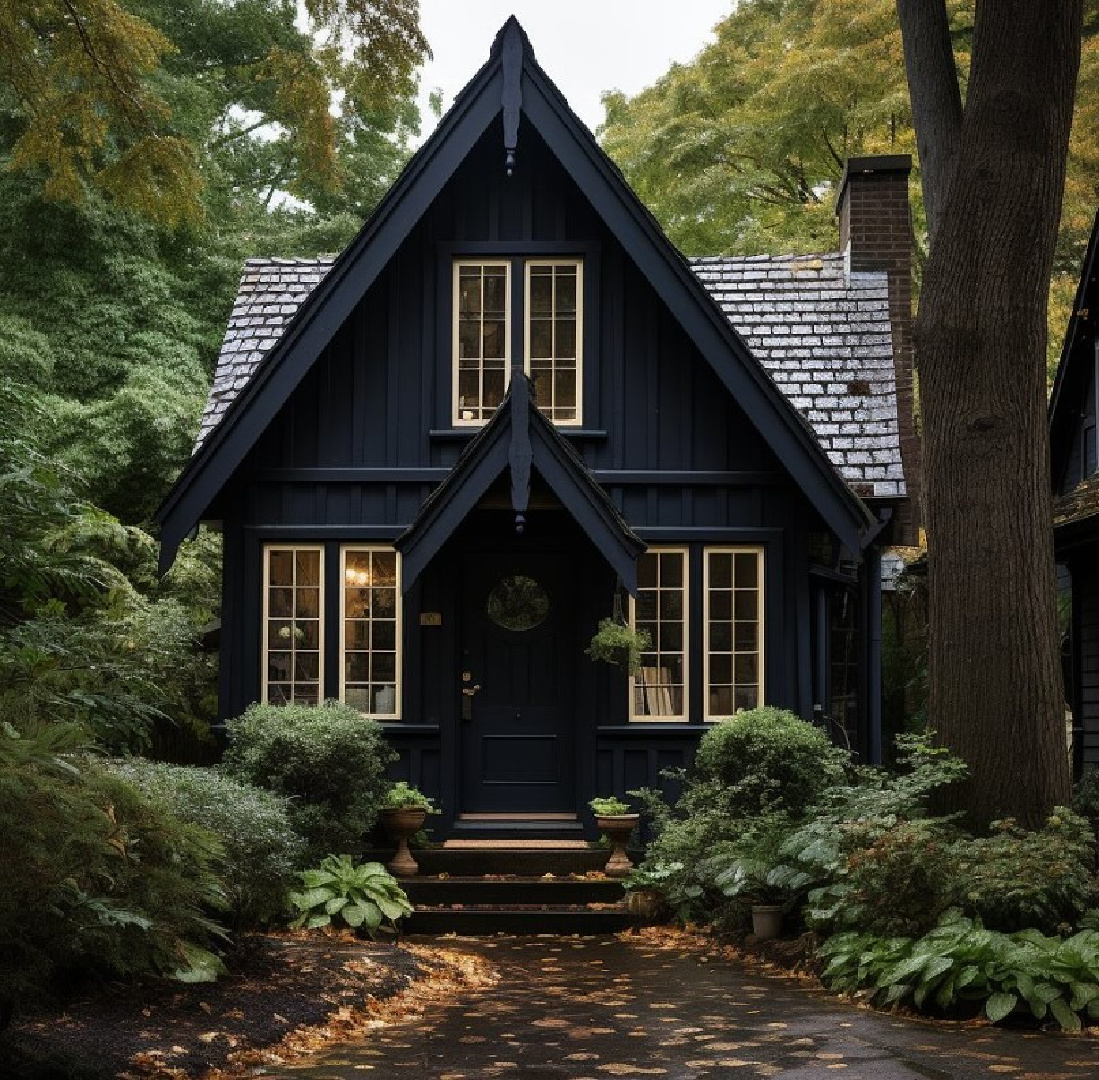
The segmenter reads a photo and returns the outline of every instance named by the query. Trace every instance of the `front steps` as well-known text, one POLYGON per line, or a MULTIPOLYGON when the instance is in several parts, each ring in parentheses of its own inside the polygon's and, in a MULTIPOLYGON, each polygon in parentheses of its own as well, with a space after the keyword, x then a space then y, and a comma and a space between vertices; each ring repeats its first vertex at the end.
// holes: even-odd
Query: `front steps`
MULTIPOLYGON (((601 876, 609 852, 574 841, 468 841, 413 852, 421 874, 399 880, 415 909, 404 928, 411 935, 453 933, 465 935, 612 934, 629 928, 634 921, 626 910, 622 882, 601 876)), ((367 855, 385 863, 392 853, 378 851, 367 855)))

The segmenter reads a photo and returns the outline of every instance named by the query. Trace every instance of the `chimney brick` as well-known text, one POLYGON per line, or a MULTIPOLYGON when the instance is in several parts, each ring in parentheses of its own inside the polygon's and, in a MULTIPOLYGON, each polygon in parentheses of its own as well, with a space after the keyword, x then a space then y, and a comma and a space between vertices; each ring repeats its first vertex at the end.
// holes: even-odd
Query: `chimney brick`
POLYGON ((900 445, 908 494, 907 500, 896 511, 893 528, 894 543, 916 545, 920 522, 921 450, 916 421, 913 338, 913 242, 908 191, 911 156, 905 155, 848 158, 839 187, 836 204, 841 246, 850 272, 887 271, 889 284, 889 306, 897 396, 900 445))

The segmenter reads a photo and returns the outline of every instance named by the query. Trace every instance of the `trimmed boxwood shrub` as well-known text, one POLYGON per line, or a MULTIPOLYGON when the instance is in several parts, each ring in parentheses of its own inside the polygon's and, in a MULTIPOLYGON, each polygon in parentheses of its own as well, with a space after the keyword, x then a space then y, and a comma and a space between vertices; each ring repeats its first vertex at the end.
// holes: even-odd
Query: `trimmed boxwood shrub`
POLYGON ((288 890, 296 884, 294 874, 303 864, 305 843, 290 823, 290 806, 285 798, 209 768, 178 766, 135 758, 111 762, 110 769, 185 823, 202 827, 217 837, 223 847, 229 870, 224 884, 228 906, 236 927, 265 923, 287 911, 288 890))
POLYGON ((726 812, 737 817, 779 812, 799 816, 827 787, 843 781, 850 755, 831 744, 825 733, 792 713, 778 708, 760 707, 722 720, 707 731, 701 740, 694 762, 695 781, 717 793, 726 812))
POLYGON ((328 701, 319 706, 253 704, 242 716, 227 723, 228 744, 222 767, 231 776, 282 795, 289 800, 291 822, 306 842, 306 864, 318 862, 327 854, 361 852, 366 836, 375 824, 389 786, 385 769, 396 756, 384 741, 380 724, 340 702, 328 701))

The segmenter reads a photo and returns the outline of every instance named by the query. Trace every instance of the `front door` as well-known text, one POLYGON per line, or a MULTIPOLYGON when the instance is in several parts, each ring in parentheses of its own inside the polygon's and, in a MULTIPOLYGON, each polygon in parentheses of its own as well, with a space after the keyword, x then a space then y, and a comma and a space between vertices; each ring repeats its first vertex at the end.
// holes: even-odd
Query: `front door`
POLYGON ((572 596, 568 583, 566 560, 559 555, 530 553, 519 555, 471 555, 466 558, 463 591, 463 633, 460 678, 461 773, 462 811, 468 813, 530 814, 575 812, 575 771, 572 709, 577 642, 572 596))

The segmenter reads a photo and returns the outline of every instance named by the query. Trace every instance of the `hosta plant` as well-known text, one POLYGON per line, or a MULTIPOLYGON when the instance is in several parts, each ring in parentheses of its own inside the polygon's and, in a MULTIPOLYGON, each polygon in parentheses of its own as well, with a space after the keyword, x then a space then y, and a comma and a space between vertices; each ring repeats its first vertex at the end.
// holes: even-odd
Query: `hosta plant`
POLYGON ((1017 1011, 1030 1013, 1039 1021, 1051 1016, 1064 1030, 1079 1030, 1082 1016, 1099 1021, 1099 931, 1085 930, 1066 938, 1048 937, 1033 929, 1009 935, 987 929, 954 911, 947 914, 936 928, 921 937, 879 937, 869 934, 843 933, 826 940, 820 950, 827 964, 821 980, 830 988, 857 994, 880 1006, 909 1003, 919 1010, 946 1012, 981 1008, 994 1023, 1017 1011))
POLYGON ((412 907, 397 880, 378 862, 357 864, 347 855, 326 857, 318 868, 307 870, 300 874, 304 887, 302 891, 291 893, 290 901, 300 913, 291 925, 296 928, 306 927, 311 929, 343 924, 356 930, 363 930, 372 937, 383 927, 396 932, 398 920, 412 913, 412 907))

